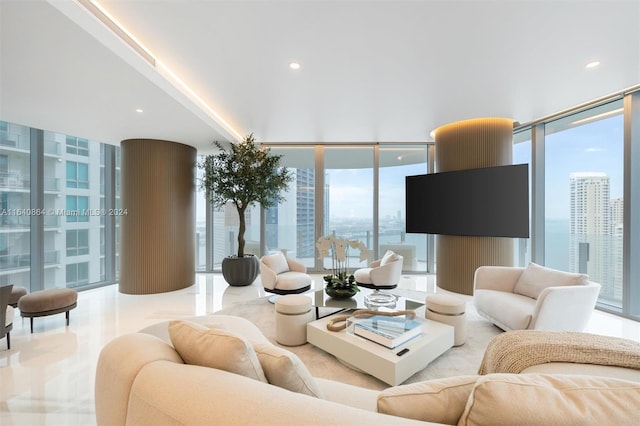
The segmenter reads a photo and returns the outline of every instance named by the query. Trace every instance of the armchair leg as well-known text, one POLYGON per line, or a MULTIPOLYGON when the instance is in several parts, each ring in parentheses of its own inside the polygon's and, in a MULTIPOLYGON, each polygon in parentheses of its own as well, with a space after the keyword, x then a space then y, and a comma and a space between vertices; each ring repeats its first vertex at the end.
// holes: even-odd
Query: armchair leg
POLYGON ((7 342, 7 350, 10 350, 10 332, 7 332, 6 336, 7 342))

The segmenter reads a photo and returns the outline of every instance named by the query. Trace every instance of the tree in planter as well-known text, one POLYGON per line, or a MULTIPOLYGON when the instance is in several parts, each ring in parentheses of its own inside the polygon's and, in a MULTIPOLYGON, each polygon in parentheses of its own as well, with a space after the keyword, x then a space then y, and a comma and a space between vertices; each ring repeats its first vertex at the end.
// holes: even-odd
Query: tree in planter
POLYGON ((222 208, 229 202, 233 203, 237 210, 239 216, 238 247, 237 257, 243 258, 245 243, 244 236, 246 228, 245 211, 257 202, 264 208, 270 208, 285 200, 281 193, 294 178, 288 169, 280 165, 282 155, 274 155, 270 153, 270 148, 261 147, 255 143, 255 139, 252 132, 239 143, 232 143, 228 151, 218 141, 214 142, 220 153, 206 156, 199 166, 204 172, 200 187, 205 191, 208 201, 212 203, 215 208, 222 208))

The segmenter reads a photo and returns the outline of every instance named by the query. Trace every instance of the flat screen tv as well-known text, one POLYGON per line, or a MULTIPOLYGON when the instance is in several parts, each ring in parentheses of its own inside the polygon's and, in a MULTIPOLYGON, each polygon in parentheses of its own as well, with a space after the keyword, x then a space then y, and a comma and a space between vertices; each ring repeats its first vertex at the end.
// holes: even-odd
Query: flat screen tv
POLYGON ((406 232, 449 235, 529 238, 529 199, 528 164, 471 169, 412 176, 406 176, 406 232))

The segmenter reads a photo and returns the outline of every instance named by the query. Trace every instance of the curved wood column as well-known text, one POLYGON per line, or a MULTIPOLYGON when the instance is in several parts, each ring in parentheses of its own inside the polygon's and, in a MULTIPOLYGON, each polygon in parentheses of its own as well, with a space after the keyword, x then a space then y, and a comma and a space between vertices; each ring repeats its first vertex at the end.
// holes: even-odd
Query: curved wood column
MULTIPOLYGON (((513 134, 513 121, 505 118, 479 118, 447 124, 436 129, 435 134, 436 171, 441 172, 507 165, 512 164, 513 134)), ((473 281, 475 270, 481 265, 490 265, 513 266, 513 240, 509 238, 438 235, 436 239, 436 281, 438 286, 446 290, 469 295, 473 295, 473 281)))
POLYGON ((191 286, 195 281, 195 175, 196 149, 180 143, 149 139, 130 139, 121 142, 121 176, 122 180, 121 199, 122 208, 127 210, 127 214, 121 217, 120 230, 120 272, 119 291, 126 294, 148 294, 172 291, 191 286))

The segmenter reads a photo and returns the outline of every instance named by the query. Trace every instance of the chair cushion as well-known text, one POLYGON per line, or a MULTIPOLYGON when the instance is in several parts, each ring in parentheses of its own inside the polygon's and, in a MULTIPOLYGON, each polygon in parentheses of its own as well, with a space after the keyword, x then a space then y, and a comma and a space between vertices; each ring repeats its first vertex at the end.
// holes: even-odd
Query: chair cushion
POLYGON ((264 382, 267 380, 254 349, 247 339, 239 335, 226 330, 211 328, 188 321, 170 321, 169 326, 169 333, 173 346, 186 364, 196 365, 228 371, 264 382))
POLYGON ((478 424, 507 425, 527 423, 545 425, 555 425, 571 423, 588 425, 624 425, 637 424, 640 417, 640 383, 615 379, 585 376, 516 374, 491 374, 479 378, 476 382, 458 424, 478 424))
POLYGON ((387 250, 380 262, 380 266, 383 266, 389 263, 395 262, 395 261, 399 260, 399 256, 391 250, 387 250))
POLYGON ((537 299, 539 295, 545 288, 555 286, 585 285, 588 280, 588 276, 578 273, 571 273, 557 270, 538 265, 534 263, 530 263, 525 269, 516 283, 513 292, 522 295, 535 299, 537 299))
POLYGON ((278 275, 276 285, 276 289, 281 290, 297 290, 307 286, 311 285, 312 281, 311 277, 305 273, 297 272, 285 272, 278 275))
POLYGON ((262 259, 263 263, 277 274, 281 274, 281 273, 289 271, 289 267, 286 258, 282 252, 277 252, 276 254, 263 256, 262 259))
POLYGON ((480 376, 474 375, 467 375, 420 382, 388 388, 382 391, 378 397, 378 412, 396 416, 430 422, 448 424, 456 424, 465 409, 466 403, 475 383, 480 376))
POLYGON ((270 343, 254 343, 253 345, 268 382, 273 385, 295 392, 304 394, 319 398, 323 398, 322 391, 309 371, 299 358, 298 356, 291 352, 270 343))

